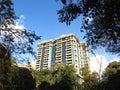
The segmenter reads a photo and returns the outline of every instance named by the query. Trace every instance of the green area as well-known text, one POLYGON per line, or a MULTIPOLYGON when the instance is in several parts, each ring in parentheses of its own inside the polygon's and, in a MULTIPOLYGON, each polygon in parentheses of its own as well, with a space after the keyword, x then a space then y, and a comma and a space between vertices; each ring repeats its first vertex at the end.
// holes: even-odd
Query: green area
POLYGON ((119 90, 120 86, 119 84, 120 82, 120 62, 116 62, 116 61, 109 63, 104 72, 100 75, 96 72, 91 72, 89 69, 89 67, 84 67, 80 69, 81 75, 82 76, 79 76, 77 75, 75 70, 74 65, 56 64, 50 69, 45 69, 40 71, 34 70, 28 65, 27 65, 28 67, 26 68, 18 67, 16 61, 15 63, 15 58, 11 57, 8 53, 8 56, 3 57, 5 58, 0 58, 0 90, 67 90, 65 89, 70 90, 119 90), (101 76, 100 78, 98 77, 101 76))

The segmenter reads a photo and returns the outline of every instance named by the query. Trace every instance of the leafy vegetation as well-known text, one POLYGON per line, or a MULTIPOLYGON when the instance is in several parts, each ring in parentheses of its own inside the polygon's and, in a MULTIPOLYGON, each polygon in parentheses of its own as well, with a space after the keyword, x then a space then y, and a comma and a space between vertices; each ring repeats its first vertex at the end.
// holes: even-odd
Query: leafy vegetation
POLYGON ((88 67, 85 67, 81 69, 81 71, 82 79, 81 77, 82 83, 77 82, 78 79, 77 76, 74 71, 74 67, 65 65, 57 65, 52 68, 53 69, 47 70, 37 71, 37 75, 36 73, 33 73, 33 77, 37 80, 39 81, 36 81, 37 87, 38 90, 66 90, 66 87, 69 90, 119 90, 120 86, 119 88, 119 82, 120 82, 119 78, 120 74, 119 75, 120 70, 118 69, 120 69, 119 65, 120 67, 120 62, 111 62, 106 68, 103 74, 102 75, 100 82, 99 80, 99 76, 97 72, 91 72, 88 67))
POLYGON ((21 68, 17 66, 14 58, 9 55, 5 56, 1 58, 0 59, 0 90, 32 90, 36 88, 36 86, 34 78, 32 76, 31 71, 30 73, 29 69, 23 68, 21 68))
POLYGON ((10 79, 11 85, 11 90, 32 90, 36 88, 35 80, 32 76, 30 71, 29 70, 29 69, 17 67, 15 65, 13 68, 12 66, 10 79))
POLYGON ((66 88, 69 90, 119 90, 120 86, 119 85, 120 81, 119 76, 120 78, 120 62, 113 62, 109 63, 109 64, 102 75, 100 82, 98 73, 94 72, 91 72, 88 67, 81 68, 81 72, 82 77, 77 78, 76 72, 74 66, 66 65, 62 64, 58 64, 54 65, 54 67, 50 69, 47 69, 39 71, 34 70, 25 68, 18 67, 15 61, 15 58, 14 58, 9 56, 5 58, 0 59, 0 90, 31 90, 35 89, 40 90, 66 90, 66 88), (81 80, 82 82, 82 83, 78 81, 81 80))
MULTIPOLYGON (((7 53, 5 52, 1 53, 1 51, 0 51, 1 55, 0 56, 0 90, 9 90, 10 89, 9 85, 10 86, 9 76, 10 72, 11 61, 10 60, 10 55, 8 51, 7 53)), ((5 48, 2 48, 2 50, 5 50, 5 48)))
POLYGON ((75 73, 74 67, 73 66, 63 65, 59 64, 58 66, 58 64, 54 66, 55 67, 49 70, 35 71, 33 71, 33 78, 34 76, 36 80, 36 84, 38 88, 38 90, 51 90, 49 89, 54 90, 66 90, 66 88, 70 90, 73 90, 74 86, 75 88, 77 76, 75 73))
POLYGON ((120 62, 117 62, 116 61, 109 63, 109 64, 105 70, 104 74, 103 75, 103 79, 102 83, 104 83, 102 85, 104 86, 105 90, 119 90, 120 88, 119 84, 120 82, 120 78, 119 80, 120 74, 120 62))
POLYGON ((100 82, 97 81, 99 81, 98 77, 98 73, 96 72, 91 72, 88 67, 85 67, 81 68, 81 70, 84 82, 83 80, 83 84, 82 82, 80 89, 85 90, 93 90, 95 85, 96 85, 100 82))

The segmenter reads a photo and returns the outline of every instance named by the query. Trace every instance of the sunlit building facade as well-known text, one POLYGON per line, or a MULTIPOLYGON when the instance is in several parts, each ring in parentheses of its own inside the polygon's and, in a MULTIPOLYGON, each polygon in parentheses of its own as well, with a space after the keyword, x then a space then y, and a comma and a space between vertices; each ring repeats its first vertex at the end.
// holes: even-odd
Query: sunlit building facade
POLYGON ((54 39, 55 40, 44 41, 39 44, 38 45, 37 59, 36 62, 36 70, 46 69, 51 68, 55 63, 62 64, 60 63, 71 65, 73 64, 75 66, 76 70, 76 71, 79 75, 80 71, 79 73, 80 68, 85 66, 89 66, 89 60, 88 47, 87 43, 83 42, 80 42, 77 37, 73 34, 69 34, 67 35, 63 35, 58 38, 54 39))

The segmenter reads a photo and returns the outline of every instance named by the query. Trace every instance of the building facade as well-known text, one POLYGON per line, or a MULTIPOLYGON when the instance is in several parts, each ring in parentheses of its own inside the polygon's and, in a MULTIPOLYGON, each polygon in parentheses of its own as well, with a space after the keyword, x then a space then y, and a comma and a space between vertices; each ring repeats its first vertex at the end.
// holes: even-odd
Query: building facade
POLYGON ((38 50, 36 64, 36 70, 38 70, 50 68, 56 63, 61 64, 61 63, 71 65, 73 64, 75 67, 78 75, 80 73, 79 71, 81 67, 88 66, 89 66, 89 60, 88 47, 87 43, 83 42, 80 42, 77 37, 73 34, 69 34, 67 35, 63 35, 58 38, 55 38, 57 39, 42 42, 39 44, 38 45, 38 50))

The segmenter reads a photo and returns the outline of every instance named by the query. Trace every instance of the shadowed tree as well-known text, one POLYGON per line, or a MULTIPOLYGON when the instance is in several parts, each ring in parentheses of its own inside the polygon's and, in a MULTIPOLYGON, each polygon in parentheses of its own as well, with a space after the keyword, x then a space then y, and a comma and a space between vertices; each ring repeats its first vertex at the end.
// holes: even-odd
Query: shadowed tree
POLYGON ((36 80, 37 84, 36 82, 37 86, 37 90, 64 90, 68 89, 69 90, 73 90, 76 84, 77 76, 75 72, 75 70, 73 66, 64 65, 60 64, 56 64, 52 69, 48 70, 47 69, 45 70, 40 71, 36 72, 38 71, 33 72, 33 76, 36 80))
POLYGON ((13 66, 11 70, 12 72, 10 77, 12 78, 10 78, 11 86, 11 90, 34 90, 36 87, 34 78, 32 76, 31 71, 30 73, 29 69, 19 67, 15 66, 14 67, 13 66))
POLYGON ((94 90, 95 87, 98 83, 99 82, 98 77, 99 76, 97 72, 91 72, 88 67, 85 67, 81 68, 83 78, 82 79, 84 80, 83 83, 82 83, 80 88, 83 90, 94 90))
POLYGON ((119 86, 120 80, 119 76, 120 78, 120 62, 112 61, 114 62, 109 63, 109 64, 106 68, 104 74, 103 72, 103 77, 101 83, 100 83, 97 85, 95 90, 119 90, 120 88, 120 84, 119 86))
POLYGON ((39 88, 41 87, 39 86, 43 83, 44 84, 43 82, 48 82, 46 83, 54 84, 54 78, 53 80, 54 76, 53 78, 51 74, 52 72, 53 71, 46 69, 44 70, 39 71, 35 70, 32 70, 32 75, 34 78, 36 82, 36 87, 39 88))
POLYGON ((29 31, 23 28, 24 29, 17 29, 15 28, 16 24, 15 18, 16 20, 17 18, 14 11, 13 6, 13 4, 11 0, 0 0, 0 90, 10 90, 10 82, 9 78, 10 78, 8 74, 12 73, 10 71, 11 67, 10 54, 14 53, 15 55, 18 54, 24 53, 22 54, 29 53, 34 54, 34 52, 31 45, 32 45, 34 41, 40 39, 40 37, 36 35, 36 34, 29 31))
POLYGON ((15 58, 11 58, 10 54, 8 50, 5 46, 4 44, 0 44, 0 47, 2 51, 0 51, 0 55, 1 53, 0 58, 0 90, 31 90, 35 89, 35 81, 32 76, 30 71, 28 69, 24 68, 20 68, 16 66, 15 60, 11 60, 15 58))
POLYGON ((0 44, 0 90, 9 90, 10 88, 10 83, 9 78, 11 63, 10 58, 10 54, 8 50, 7 49, 4 44, 0 44))
POLYGON ((94 48, 98 47, 99 45, 107 48, 106 49, 106 50, 114 53, 118 53, 119 55, 120 49, 120 16, 119 18, 120 12, 120 0, 61 0, 61 1, 63 4, 63 8, 57 12, 59 16, 59 21, 63 23, 64 22, 68 25, 75 19, 81 15, 83 16, 83 23, 81 29, 81 31, 85 31, 86 33, 85 38, 86 38, 88 43, 94 48))
MULTIPOLYGON (((74 66, 70 65, 65 65, 61 67, 59 67, 55 70, 59 70, 57 72, 57 80, 56 85, 58 89, 56 90, 66 90, 66 88, 69 90, 73 90, 74 89, 77 82, 77 77, 76 72, 74 68, 74 66)), ((57 64, 57 66, 58 66, 58 65, 57 64)))
POLYGON ((51 90, 49 89, 54 90, 52 89, 51 88, 50 83, 49 83, 45 81, 44 81, 39 85, 37 90, 51 90))

